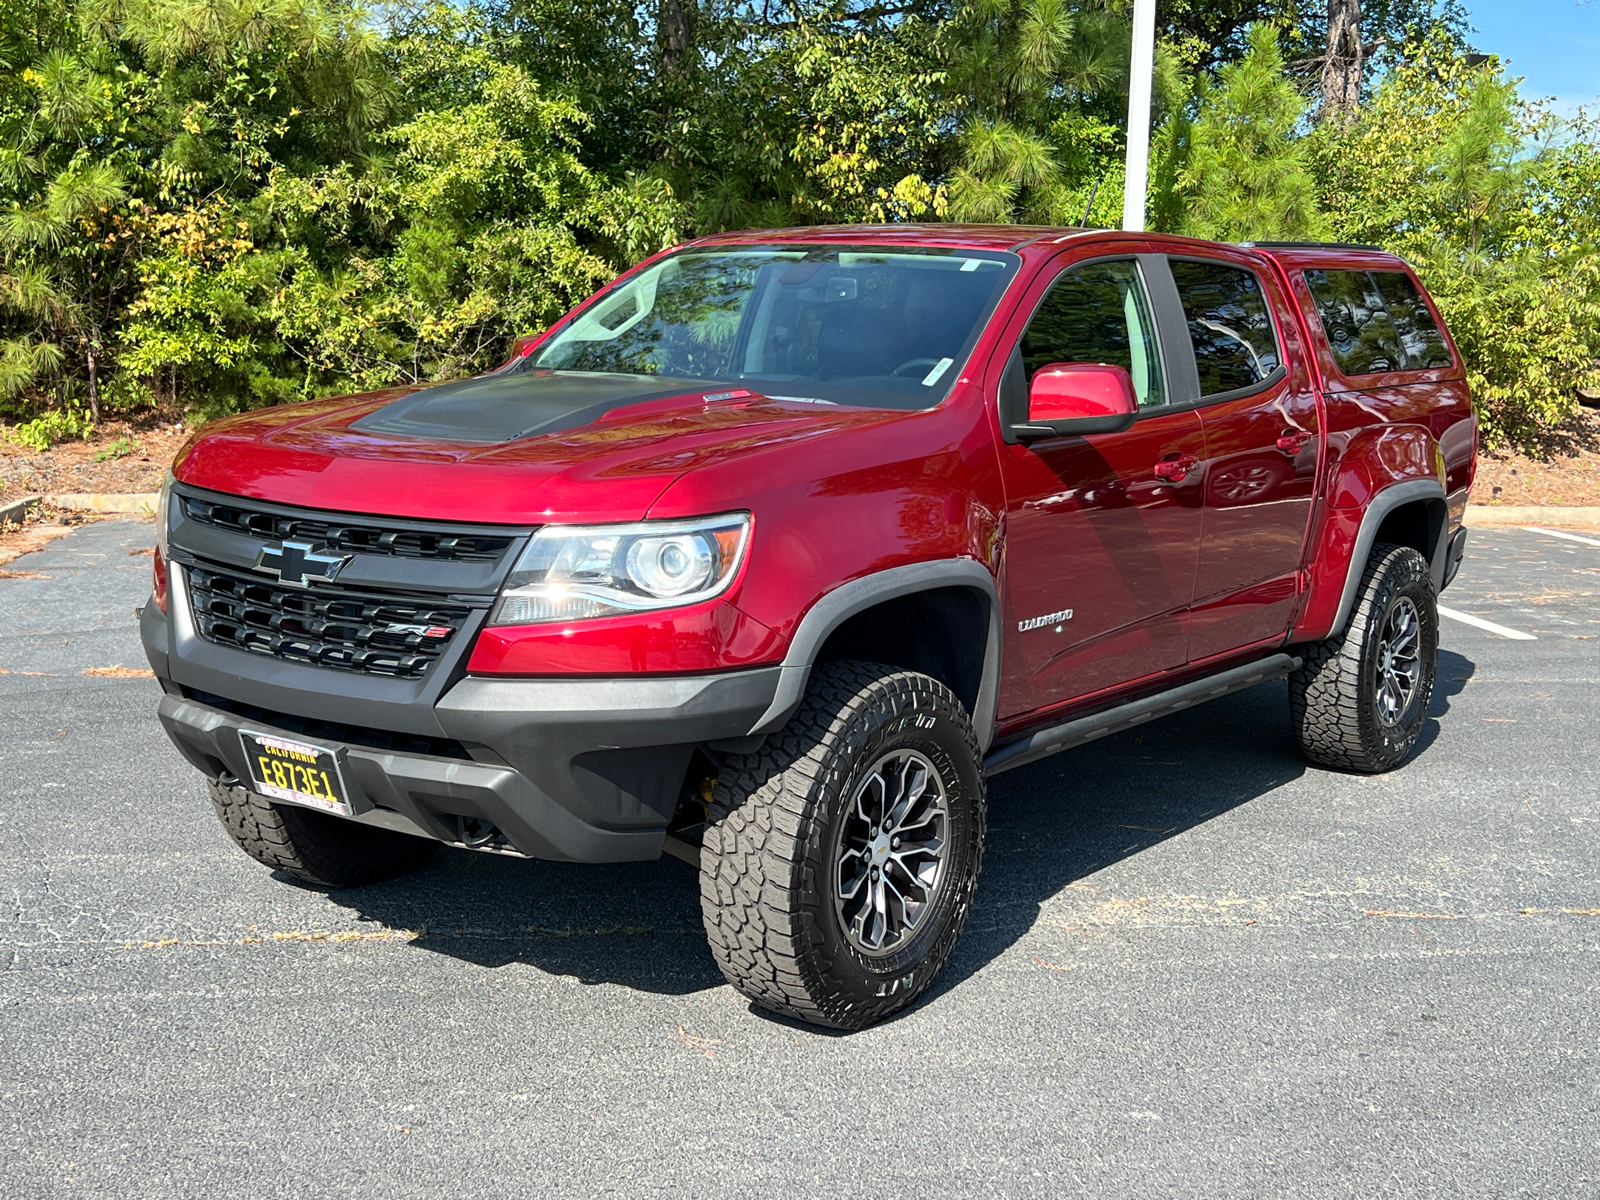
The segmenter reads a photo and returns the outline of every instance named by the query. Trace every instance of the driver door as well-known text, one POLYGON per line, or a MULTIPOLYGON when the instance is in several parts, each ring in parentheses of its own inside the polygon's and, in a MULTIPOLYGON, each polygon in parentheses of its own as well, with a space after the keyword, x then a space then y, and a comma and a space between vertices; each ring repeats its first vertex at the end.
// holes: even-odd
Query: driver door
MULTIPOLYGON (((1016 319, 1013 346, 995 396, 1002 427, 1002 464, 1006 492, 1002 720, 1023 718, 1182 666, 1187 656, 1186 622, 1180 612, 1192 601, 1201 537, 1204 434, 1192 405, 1176 405, 1153 310, 1151 280, 1170 289, 1170 277, 1130 256, 1068 265, 1055 274, 1016 319), (1015 427, 1026 422, 1028 384, 1036 370, 1051 363, 1103 363, 1123 366, 1131 376, 1142 414, 1122 433, 1023 441, 1015 427)), ((1169 290, 1155 297, 1169 306, 1177 303, 1169 290)))

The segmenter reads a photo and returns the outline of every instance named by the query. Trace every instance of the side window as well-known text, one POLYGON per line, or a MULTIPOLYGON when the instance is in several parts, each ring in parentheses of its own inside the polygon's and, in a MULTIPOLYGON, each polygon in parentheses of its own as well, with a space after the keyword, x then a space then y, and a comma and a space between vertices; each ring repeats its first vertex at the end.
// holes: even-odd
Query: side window
POLYGON ((1307 270, 1305 277, 1317 307, 1320 320, 1340 371, 1349 377, 1404 369, 1400 340, 1371 276, 1368 272, 1307 270))
POLYGON ((1188 325, 1197 364, 1202 397, 1208 397, 1260 384, 1279 368, 1281 360, 1270 315, 1259 279, 1249 270, 1225 264, 1174 259, 1169 262, 1188 325))
POLYGON ((1165 404, 1164 384, 1152 318, 1136 264, 1129 260, 1094 263, 1068 270, 1052 285, 1025 331, 1019 347, 1028 382, 1039 368, 1055 363, 1100 363, 1123 366, 1129 373, 1141 409, 1165 404))
POLYGON ((1402 271, 1371 273, 1395 331, 1406 369, 1421 369, 1451 366, 1451 358, 1443 338, 1428 306, 1410 277, 1402 271))

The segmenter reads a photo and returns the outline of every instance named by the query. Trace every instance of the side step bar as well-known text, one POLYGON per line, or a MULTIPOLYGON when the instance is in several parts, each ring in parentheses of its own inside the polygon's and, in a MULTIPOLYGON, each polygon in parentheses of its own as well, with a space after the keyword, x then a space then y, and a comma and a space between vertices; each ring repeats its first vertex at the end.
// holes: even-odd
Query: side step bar
POLYGON ((1263 682, 1286 677, 1303 663, 1301 658, 1281 653, 1106 710, 1023 735, 993 748, 984 759, 984 775, 991 776, 1155 719, 1263 682))

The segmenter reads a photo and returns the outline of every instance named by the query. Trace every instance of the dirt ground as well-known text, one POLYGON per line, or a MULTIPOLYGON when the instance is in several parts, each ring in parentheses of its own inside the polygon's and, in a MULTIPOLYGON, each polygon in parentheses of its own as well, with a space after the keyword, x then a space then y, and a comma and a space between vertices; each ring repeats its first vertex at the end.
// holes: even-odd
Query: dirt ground
POLYGON ((89 441, 61 441, 42 453, 25 448, 3 436, 11 431, 9 425, 0 427, 0 504, 26 495, 68 493, 153 493, 159 489, 165 470, 191 430, 177 418, 153 416, 134 421, 106 421, 89 441))
POLYGON ((1600 411, 1585 407, 1573 421, 1551 433, 1537 449, 1540 458, 1506 450, 1485 452, 1480 458, 1472 495, 1472 503, 1494 505, 1600 506, 1600 411))
MULTIPOLYGON (((90 440, 61 441, 42 453, 25 448, 3 436, 11 427, 0 423, 0 504, 31 495, 49 496, 64 493, 152 493, 159 490, 165 470, 192 430, 171 416, 151 415, 135 421, 105 421, 90 440)), ((23 523, 0 526, 0 567, 85 523, 99 518, 91 514, 61 512, 46 502, 29 510, 23 523)), ((0 568, 0 578, 15 575, 0 568)))

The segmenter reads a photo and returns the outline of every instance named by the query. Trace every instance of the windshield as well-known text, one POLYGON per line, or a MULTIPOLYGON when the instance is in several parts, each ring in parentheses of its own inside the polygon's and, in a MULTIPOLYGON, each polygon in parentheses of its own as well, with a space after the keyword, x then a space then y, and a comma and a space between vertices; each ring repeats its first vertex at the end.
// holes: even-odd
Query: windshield
POLYGON ((784 246, 692 251, 671 257, 607 293, 523 364, 524 368, 671 376, 744 383, 770 397, 909 409, 932 407, 948 393, 985 320, 1019 265, 1015 255, 938 249, 784 246))

